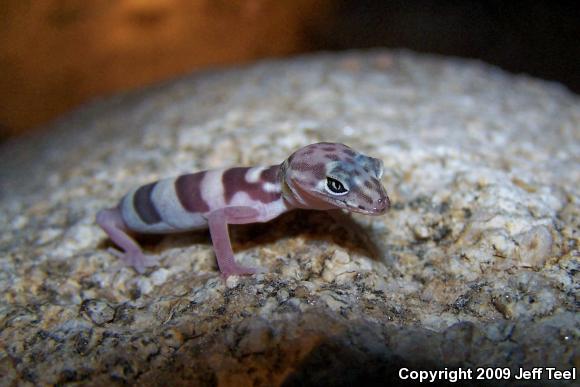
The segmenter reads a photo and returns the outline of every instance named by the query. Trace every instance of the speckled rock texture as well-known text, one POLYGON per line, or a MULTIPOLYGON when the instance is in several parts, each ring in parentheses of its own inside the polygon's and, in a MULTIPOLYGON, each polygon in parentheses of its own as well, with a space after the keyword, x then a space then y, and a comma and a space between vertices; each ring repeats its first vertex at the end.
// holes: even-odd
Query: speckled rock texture
MULTIPOLYGON (((0 372, 2 385, 31 385, 55 383, 226 386, 384 385, 398 379, 398 370, 492 367, 527 368, 552 366, 564 371, 580 366, 579 264, 580 182, 580 100, 559 85, 505 73, 481 63, 419 55, 406 52, 376 51, 318 55, 200 74, 157 87, 95 103, 58 122, 45 133, 3 144, 0 171, 0 317, 0 372), (266 224, 230 227, 237 259, 244 264, 267 267, 268 273, 224 280, 219 276, 207 231, 147 239, 145 252, 161 256, 162 265, 141 275, 120 265, 108 249, 113 247, 93 220, 98 209, 112 205, 130 188, 160 178, 212 167, 277 163, 300 146, 319 141, 342 142, 384 161, 386 169, 382 179, 394 205, 385 217, 350 216, 339 222, 324 212, 294 211, 266 224)), ((509 384, 513 381, 492 381, 489 385, 509 384)), ((553 385, 573 385, 569 379, 553 385)))

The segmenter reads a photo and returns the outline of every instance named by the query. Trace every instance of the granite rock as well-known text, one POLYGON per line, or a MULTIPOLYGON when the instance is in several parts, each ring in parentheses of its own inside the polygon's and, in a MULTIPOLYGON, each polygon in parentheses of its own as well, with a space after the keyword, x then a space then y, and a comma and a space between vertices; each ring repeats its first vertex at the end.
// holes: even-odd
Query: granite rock
POLYGON ((481 63, 391 50, 319 55, 259 63, 249 67, 201 73, 141 91, 96 102, 60 120, 42 134, 5 143, 0 149, 0 290, 0 373, 3 384, 47 384, 62 383, 168 385, 321 385, 379 384, 398 380, 398 368, 435 369, 466 367, 556 367, 562 370, 580 366, 579 265, 580 183, 580 100, 559 85, 507 73, 481 63), (120 267, 103 232, 94 223, 95 212, 116 202, 130 188, 159 178, 212 167, 277 163, 299 146, 318 141, 342 142, 385 162, 384 182, 394 206, 382 217, 351 216, 339 221, 323 212, 295 211, 266 224, 231 227, 237 261, 269 269, 268 273, 225 280, 219 276, 207 232, 166 236, 146 241, 146 252, 161 256, 161 265, 141 275, 126 267, 120 267))

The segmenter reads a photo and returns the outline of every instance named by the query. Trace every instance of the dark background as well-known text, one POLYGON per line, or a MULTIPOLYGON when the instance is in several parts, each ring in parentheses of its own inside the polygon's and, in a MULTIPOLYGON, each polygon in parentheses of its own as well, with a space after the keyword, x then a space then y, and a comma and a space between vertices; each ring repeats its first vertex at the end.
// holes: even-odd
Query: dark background
POLYGON ((449 0, 431 1, 412 1, 342 0, 331 31, 323 36, 321 44, 334 49, 377 46, 396 47, 407 47, 413 50, 480 59, 516 73, 525 72, 541 78, 562 82, 577 93, 580 92, 580 1, 453 1, 449 0))
POLYGON ((417 51, 479 59, 515 73, 525 73, 541 78, 560 82, 576 93, 580 92, 580 17, 578 1, 441 1, 317 0, 63 0, 1 0, 0 5, 0 140, 32 129, 91 99, 120 91, 132 89, 207 67, 247 63, 263 58, 280 57, 321 50, 338 50, 373 47, 406 48, 417 51))

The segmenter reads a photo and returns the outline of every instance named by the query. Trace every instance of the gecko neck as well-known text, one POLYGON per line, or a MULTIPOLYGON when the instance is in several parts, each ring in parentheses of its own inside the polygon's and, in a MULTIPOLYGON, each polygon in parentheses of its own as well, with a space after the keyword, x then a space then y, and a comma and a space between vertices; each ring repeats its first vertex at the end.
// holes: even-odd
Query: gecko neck
POLYGON ((286 205, 289 209, 305 209, 309 207, 307 204, 297 199, 297 195, 293 192, 291 187, 287 184, 285 180, 280 181, 282 197, 286 205))
POLYGON ((298 199, 298 196, 294 188, 289 185, 286 178, 286 173, 288 166, 288 160, 285 160, 279 167, 278 173, 277 173, 280 192, 285 204, 289 210, 294 209, 303 208, 307 208, 306 204, 298 199))
POLYGON ((332 208, 334 207, 323 201, 317 199, 293 183, 291 179, 288 179, 286 173, 288 166, 286 160, 280 167, 278 174, 278 179, 280 186, 280 191, 285 204, 289 210, 294 209, 313 209, 324 210, 332 208))

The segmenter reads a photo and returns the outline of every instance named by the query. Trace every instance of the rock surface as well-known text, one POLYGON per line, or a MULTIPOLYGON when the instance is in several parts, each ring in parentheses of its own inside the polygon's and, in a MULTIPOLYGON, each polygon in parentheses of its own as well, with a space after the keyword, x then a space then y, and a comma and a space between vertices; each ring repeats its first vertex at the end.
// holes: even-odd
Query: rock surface
POLYGON ((580 100, 558 85, 506 73, 479 63, 400 52, 378 51, 315 56, 200 74, 143 91, 95 103, 61 120, 43 135, 11 141, 0 148, 0 253, 1 275, 0 373, 3 385, 81 382, 94 385, 136 383, 144 385, 319 385, 380 384, 397 379, 400 366, 413 370, 467 367, 556 367, 562 370, 580 367, 579 267, 580 179, 580 100), (341 224, 323 212, 296 211, 267 224, 231 227, 237 260, 270 269, 267 274, 223 280, 218 274, 207 232, 160 237, 146 243, 146 252, 162 256, 162 265, 141 275, 119 266, 102 231, 93 223, 96 210, 114 204, 129 188, 163 177, 211 167, 280 163, 291 151, 306 144, 323 140, 341 142, 385 161, 384 181, 394 206, 386 216, 373 218, 356 215, 341 224))

